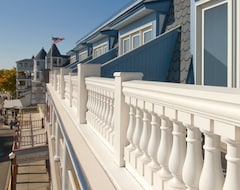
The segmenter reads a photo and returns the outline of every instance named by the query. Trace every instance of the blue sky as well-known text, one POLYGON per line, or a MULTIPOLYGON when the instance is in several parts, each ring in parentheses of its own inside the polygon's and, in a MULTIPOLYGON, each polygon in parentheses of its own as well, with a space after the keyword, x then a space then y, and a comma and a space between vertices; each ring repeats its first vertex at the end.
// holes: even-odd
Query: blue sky
POLYGON ((10 69, 16 66, 16 61, 34 56, 39 52, 42 47, 48 52, 51 45, 51 37, 64 37, 65 40, 57 44, 58 48, 63 55, 74 47, 76 42, 90 32, 117 13, 123 8, 135 1, 133 0, 40 0, 4 0, 0 2, 0 69, 10 69))

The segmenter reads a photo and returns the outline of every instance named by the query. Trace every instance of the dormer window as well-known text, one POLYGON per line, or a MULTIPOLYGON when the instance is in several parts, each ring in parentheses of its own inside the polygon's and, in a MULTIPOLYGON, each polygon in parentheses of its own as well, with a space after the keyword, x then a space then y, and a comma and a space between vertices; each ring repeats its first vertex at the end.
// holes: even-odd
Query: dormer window
POLYGON ((93 58, 99 57, 101 55, 107 52, 107 43, 103 43, 105 44, 102 44, 93 48, 93 58))
POLYGON ((87 52, 88 51, 83 51, 85 52, 80 52, 79 55, 79 61, 81 61, 87 58, 88 57, 87 52))
POLYGON ((151 40, 153 38, 152 33, 152 25, 147 25, 142 27, 141 27, 129 32, 125 34, 120 37, 122 45, 121 46, 121 53, 124 54, 134 49, 135 49, 151 40))

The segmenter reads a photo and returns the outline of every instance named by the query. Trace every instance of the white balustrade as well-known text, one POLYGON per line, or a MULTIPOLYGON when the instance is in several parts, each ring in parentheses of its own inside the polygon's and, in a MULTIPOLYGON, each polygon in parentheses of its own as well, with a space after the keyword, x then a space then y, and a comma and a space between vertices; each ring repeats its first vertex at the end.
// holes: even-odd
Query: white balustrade
MULTIPOLYGON (((240 114, 240 90, 236 89, 165 83, 141 81, 137 80, 132 81, 122 82, 122 88, 117 92, 114 79, 110 79, 97 77, 85 77, 86 99, 86 122, 102 141, 109 147, 113 154, 116 154, 116 144, 120 138, 127 139, 126 143, 123 139, 119 144, 124 144, 124 155, 125 166, 129 171, 144 188, 156 190, 181 190, 223 190, 237 190, 240 185, 240 114), (118 105, 116 98, 116 93, 123 93, 126 105, 128 109, 125 117, 128 122, 127 131, 121 134, 126 136, 120 137, 116 133, 116 118, 121 118, 115 110, 121 110, 118 105), (227 144, 226 155, 227 168, 226 173, 226 178, 224 179, 221 162, 221 156, 222 144, 227 144)), ((74 76, 64 76, 64 97, 73 103, 71 105, 77 109, 79 99, 78 78, 74 76)), ((57 73, 52 73, 51 76, 54 91, 58 91, 59 85, 57 73)), ((58 138, 56 120, 53 113, 52 119, 53 127, 56 138, 58 138)), ((117 126, 117 131, 121 130, 121 126, 117 126)), ((56 148, 56 156, 58 156, 58 151, 56 148)))
POLYGON ((92 78, 86 78, 86 86, 88 94, 87 109, 86 117, 87 121, 87 123, 91 125, 100 136, 100 137, 104 139, 105 143, 112 149, 113 143, 113 125, 112 121, 114 110, 113 104, 114 90, 114 80, 112 79, 106 79, 94 77, 90 77, 92 78))
MULTIPOLYGON (((129 171, 136 177, 137 173, 141 176, 136 178, 144 187, 163 190, 173 190, 178 189, 199 190, 238 189, 240 184, 240 143, 239 139, 240 125, 239 113, 240 107, 240 93, 239 89, 232 89, 213 87, 207 87, 165 83, 150 82, 142 81, 130 81, 123 83, 123 91, 125 95, 126 102, 129 106, 130 111, 127 137, 129 144, 125 149, 125 161, 128 167, 130 165, 129 171), (134 108, 134 104, 130 103, 133 98, 135 102, 142 101, 150 107, 149 111, 151 114, 151 133, 149 143, 146 139, 145 146, 148 146, 148 155, 151 161, 147 166, 145 170, 139 172, 139 169, 130 158, 132 155, 128 153, 139 148, 144 155, 144 144, 138 145, 136 139, 134 141, 133 134, 142 131, 141 137, 145 135, 145 127, 136 130, 137 125, 132 124, 139 117, 133 118, 135 109, 138 115, 141 113, 146 114, 146 110, 138 107, 134 108), (221 163, 221 145, 226 142, 227 144, 226 154, 227 166, 226 179, 224 180, 223 170, 221 163), (203 133, 203 145, 202 147, 201 130, 203 133), (161 109, 155 110, 154 107, 162 107, 163 112, 161 109), (202 157, 204 148, 204 158, 202 157), (144 177, 147 181, 142 181, 144 177)), ((146 115, 142 118, 143 127, 146 115)))

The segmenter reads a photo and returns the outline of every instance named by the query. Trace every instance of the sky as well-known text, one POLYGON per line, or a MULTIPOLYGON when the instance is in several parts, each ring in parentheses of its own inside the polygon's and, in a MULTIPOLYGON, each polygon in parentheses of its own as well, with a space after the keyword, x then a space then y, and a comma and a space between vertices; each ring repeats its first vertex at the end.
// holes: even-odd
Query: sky
POLYGON ((136 0, 2 0, 0 3, 0 69, 11 69, 16 66, 16 61, 17 61, 35 56, 43 47, 47 53, 51 45, 51 37, 63 37, 64 41, 59 42, 57 46, 61 54, 64 54, 75 47, 77 41, 84 37, 127 6, 136 0))

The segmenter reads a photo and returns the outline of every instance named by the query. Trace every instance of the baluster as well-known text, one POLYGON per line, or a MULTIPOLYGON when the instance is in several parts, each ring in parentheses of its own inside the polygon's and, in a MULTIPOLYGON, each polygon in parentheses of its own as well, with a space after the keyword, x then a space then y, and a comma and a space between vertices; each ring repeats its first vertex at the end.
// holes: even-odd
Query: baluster
POLYGON ((148 182, 152 185, 153 183, 153 173, 159 169, 160 167, 157 161, 157 151, 159 146, 160 136, 160 122, 159 118, 156 113, 152 112, 151 115, 151 132, 149 140, 148 151, 148 153, 151 159, 151 162, 145 166, 146 170, 146 171, 144 175, 148 182))
POLYGON ((187 186, 187 190, 198 190, 199 181, 203 164, 202 152, 201 139, 201 133, 199 129, 194 127, 190 125, 187 125, 187 149, 186 156, 183 168, 183 180, 187 186))
POLYGON ((161 168, 160 169, 156 174, 154 180, 154 186, 161 189, 166 185, 165 182, 169 180, 172 176, 169 170, 169 168, 168 164, 172 146, 172 121, 171 123, 167 116, 161 116, 161 127, 160 125, 161 133, 160 142, 158 151, 157 156, 158 162, 161 168))
POLYGON ((144 175, 144 165, 147 163, 151 161, 149 156, 148 153, 148 146, 151 130, 150 132, 151 128, 150 125, 149 114, 145 108, 143 111, 143 121, 142 134, 140 140, 140 148, 143 154, 139 159, 137 167, 141 175, 144 175))
POLYGON ((102 129, 103 119, 103 115, 105 107, 105 101, 104 90, 100 90, 101 97, 100 110, 99 115, 98 130, 100 134, 102 133, 102 129))
POLYGON ((136 123, 134 132, 132 142, 133 140, 134 145, 136 148, 132 153, 131 157, 133 154, 134 160, 134 165, 136 169, 137 166, 137 160, 136 160, 141 154, 142 156, 142 152, 140 148, 140 144, 139 144, 142 132, 142 118, 141 111, 139 107, 136 107, 136 116, 135 114, 136 119, 136 123))
POLYGON ((102 104, 101 117, 101 122, 99 123, 100 127, 100 132, 103 136, 103 129, 105 126, 106 125, 105 120, 105 115, 107 107, 106 100, 106 90, 103 90, 102 97, 103 95, 102 102, 103 106, 102 104))
POLYGON ((113 98, 113 103, 112 108, 113 106, 113 112, 111 120, 111 124, 110 127, 111 125, 111 130, 109 136, 110 134, 110 142, 113 146, 114 144, 114 116, 115 118, 114 114, 115 116, 114 104, 114 100, 113 98))
POLYGON ((108 142, 112 142, 113 135, 113 131, 114 123, 113 124, 114 120, 114 101, 113 97, 114 95, 112 92, 110 99, 110 114, 108 118, 108 128, 106 134, 106 139, 108 139, 108 142))
POLYGON ((97 95, 98 95, 95 88, 93 88, 93 105, 92 120, 91 124, 94 128, 95 126, 94 125, 96 118, 96 112, 98 104, 97 95))
POLYGON ((87 96, 88 100, 87 98, 87 104, 86 106, 87 108, 86 116, 87 124, 90 120, 91 106, 91 92, 88 88, 87 93, 88 95, 87 96))
POLYGON ((133 137, 135 126, 135 111, 133 106, 131 105, 129 105, 130 109, 129 114, 129 123, 127 133, 127 138, 129 142, 129 144, 125 149, 125 160, 128 162, 130 162, 130 152, 134 150, 135 148, 134 144, 133 143, 133 137))
POLYGON ((106 92, 105 101, 105 105, 106 103, 105 108, 104 119, 103 118, 104 122, 103 129, 102 133, 103 137, 107 138, 106 137, 106 132, 108 128, 108 117, 110 113, 110 103, 109 92, 106 92))
POLYGON ((223 188, 223 190, 238 190, 240 187, 240 141, 233 141, 229 139, 226 140, 227 144, 227 153, 226 157, 227 163, 227 169, 225 182, 223 188))
POLYGON ((107 117, 107 125, 105 134, 106 140, 107 138, 109 142, 109 133, 111 130, 111 124, 113 113, 113 100, 111 96, 111 94, 109 94, 109 115, 107 117))
POLYGON ((185 142, 186 134, 186 130, 184 126, 179 122, 175 120, 173 122, 173 133, 172 131, 173 137, 173 143, 171 152, 169 160, 169 169, 173 177, 169 182, 169 185, 170 189, 180 189, 184 190, 185 188, 185 186, 182 180, 182 170, 185 159, 186 153, 186 140, 185 142))
POLYGON ((200 177, 199 186, 199 190, 222 190, 224 177, 223 174, 221 165, 220 146, 220 138, 219 136, 209 132, 204 131, 205 137, 205 143, 204 148, 205 152, 205 157, 202 172, 200 177))
POLYGON ((101 102, 100 98, 101 100, 100 96, 101 96, 98 91, 98 89, 96 89, 96 107, 94 121, 94 128, 97 128, 99 115, 100 105, 100 100, 101 102))

